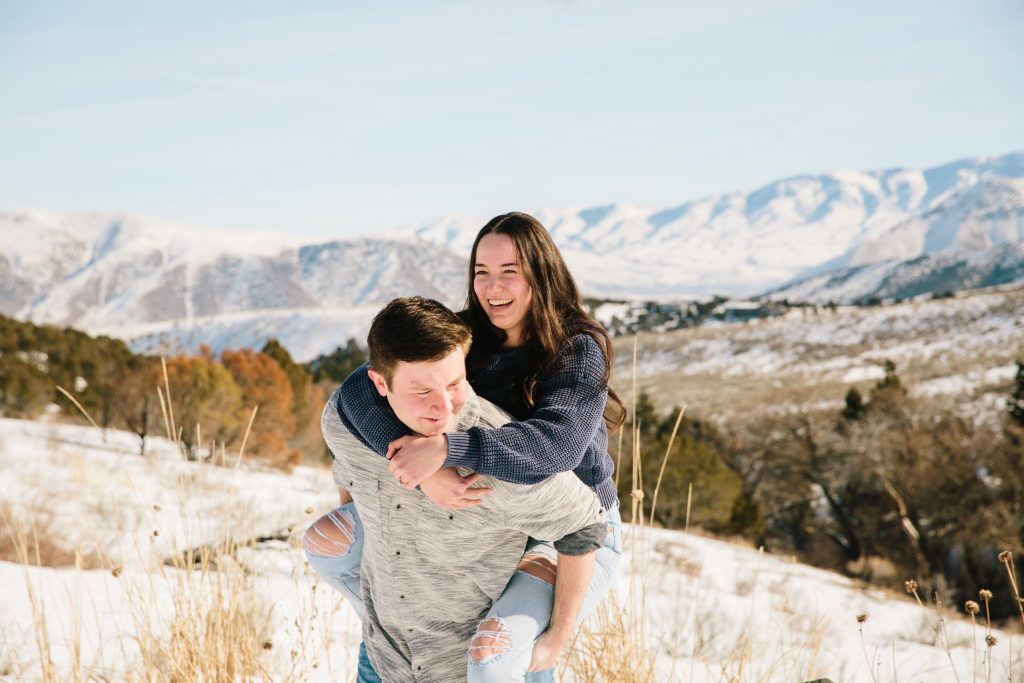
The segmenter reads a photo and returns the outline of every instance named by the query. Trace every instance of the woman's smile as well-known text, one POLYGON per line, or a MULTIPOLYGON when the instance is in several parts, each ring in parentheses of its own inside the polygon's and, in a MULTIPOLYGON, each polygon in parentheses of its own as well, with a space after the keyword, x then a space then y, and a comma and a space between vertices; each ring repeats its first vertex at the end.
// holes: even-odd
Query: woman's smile
POLYGON ((532 301, 532 289, 523 271, 515 245, 508 235, 494 233, 483 236, 477 246, 474 267, 474 293, 492 324, 507 333, 506 346, 514 347, 522 344, 526 320, 532 301))

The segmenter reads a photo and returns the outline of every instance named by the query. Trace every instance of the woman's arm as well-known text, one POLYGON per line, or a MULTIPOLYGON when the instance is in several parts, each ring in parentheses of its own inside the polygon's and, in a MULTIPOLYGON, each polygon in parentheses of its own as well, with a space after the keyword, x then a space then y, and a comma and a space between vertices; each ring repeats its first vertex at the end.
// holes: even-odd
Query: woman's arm
POLYGON ((411 487, 442 466, 457 466, 513 483, 530 484, 542 481, 555 473, 574 470, 580 463, 602 424, 608 390, 604 378, 604 356, 596 342, 588 335, 578 335, 569 340, 559 360, 559 369, 538 384, 534 413, 527 421, 509 423, 496 429, 472 428, 465 432, 450 432, 441 437, 402 439, 400 450, 392 449, 391 473, 411 487))
POLYGON ((389 443, 399 438, 410 434, 408 427, 398 419, 385 397, 379 394, 368 374, 369 364, 364 364, 350 374, 342 384, 338 402, 338 410, 341 420, 353 435, 369 448, 380 455, 386 455, 389 443))
POLYGON ((543 671, 555 666, 561 653, 572 634, 581 608, 588 591, 596 560, 596 550, 580 555, 570 555, 559 553, 558 557, 554 591, 554 601, 549 626, 534 644, 531 661, 528 671, 543 671))

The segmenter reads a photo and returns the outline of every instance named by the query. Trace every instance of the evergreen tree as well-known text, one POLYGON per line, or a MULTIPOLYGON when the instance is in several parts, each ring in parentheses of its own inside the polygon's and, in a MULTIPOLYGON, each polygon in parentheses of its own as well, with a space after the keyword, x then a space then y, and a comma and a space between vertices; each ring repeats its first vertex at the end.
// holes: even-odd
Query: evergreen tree
MULTIPOLYGON (((665 527, 683 527, 689 513, 691 524, 715 532, 741 533, 751 531, 759 522, 759 512, 744 495, 739 477, 727 467, 721 457, 722 439, 710 425, 699 420, 683 417, 672 438, 679 410, 660 418, 650 397, 644 392, 637 397, 635 413, 625 426, 621 470, 618 474, 620 499, 628 501, 634 489, 643 490, 643 512, 665 527), (640 458, 640 483, 633 482, 633 456, 640 458), (635 453, 632 445, 635 437, 638 447, 635 453)), ((618 458, 617 447, 612 447, 613 458, 618 458)))
POLYGON ((367 355, 352 337, 343 346, 339 346, 329 354, 319 356, 309 363, 309 368, 316 382, 326 381, 336 384, 341 383, 348 375, 367 361, 367 355))
POLYGON ((860 419, 864 416, 867 407, 860 393, 855 387, 851 387, 848 391, 845 397, 845 404, 841 414, 842 418, 848 421, 855 421, 860 419))

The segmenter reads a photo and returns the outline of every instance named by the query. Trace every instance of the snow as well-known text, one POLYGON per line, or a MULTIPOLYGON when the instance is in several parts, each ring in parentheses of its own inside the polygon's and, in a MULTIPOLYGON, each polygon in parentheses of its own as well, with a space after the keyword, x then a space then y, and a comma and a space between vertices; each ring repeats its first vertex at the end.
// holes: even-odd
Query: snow
MULTIPOLYGON (((58 679, 71 677, 76 669, 94 677, 119 680, 140 669, 139 647, 180 609, 202 604, 202 595, 217 595, 216 578, 244 581, 270 613, 262 662, 265 678, 319 681, 352 679, 359 626, 349 607, 309 573, 294 542, 307 524, 332 505, 334 495, 327 470, 299 466, 292 474, 266 470, 249 461, 232 468, 182 460, 166 439, 150 438, 145 456, 138 455, 138 439, 132 434, 76 426, 0 419, 0 470, 4 483, 4 502, 15 515, 48 513, 52 520, 48 530, 85 549, 100 548, 108 561, 101 569, 38 568, 0 561, 0 620, 8 674, 19 679, 39 677, 35 624, 43 614, 58 679), (163 565, 176 552, 229 535, 238 539, 290 529, 289 542, 270 541, 221 560, 213 575, 163 565)), ((921 609, 905 596, 870 589, 847 578, 739 545, 688 533, 626 525, 624 565, 616 590, 618 603, 643 624, 644 640, 656 656, 656 681, 809 680, 823 675, 838 681, 870 681, 872 668, 880 680, 951 681, 970 677, 972 657, 981 663, 983 633, 953 614, 945 614, 950 652, 935 641, 933 609, 921 609), (866 614, 862 647, 856 616, 866 614)), ((1024 671, 1020 656, 1024 638, 996 631, 997 644, 992 653, 998 679, 1005 680, 1005 666, 1024 671)))
POLYGON ((843 374, 841 382, 848 384, 852 384, 867 381, 873 381, 881 379, 885 376, 885 372, 883 368, 879 366, 863 366, 851 368, 843 374))
MULTIPOLYGON (((884 364, 890 360, 913 397, 942 398, 942 403, 953 403, 964 415, 986 420, 1000 415, 988 393, 1009 394, 1024 333, 1024 286, 974 291, 946 299, 916 301, 872 307, 805 308, 795 314, 762 319, 753 324, 709 324, 657 334, 638 334, 635 374, 638 388, 652 396, 661 407, 686 402, 708 419, 748 416, 746 410, 765 407, 759 402, 745 403, 746 399, 781 386, 807 409, 818 401, 840 399, 852 384, 864 391, 884 376, 884 364), (720 390, 726 386, 736 388, 736 393, 720 390)), ((616 362, 611 381, 618 392, 628 394, 633 371, 633 339, 616 339, 616 362)))

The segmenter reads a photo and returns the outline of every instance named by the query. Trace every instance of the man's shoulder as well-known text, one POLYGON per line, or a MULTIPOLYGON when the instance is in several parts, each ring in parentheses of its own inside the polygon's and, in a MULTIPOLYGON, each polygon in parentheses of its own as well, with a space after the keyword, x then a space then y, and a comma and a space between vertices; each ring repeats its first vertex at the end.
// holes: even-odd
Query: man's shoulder
POLYGON ((501 426, 515 419, 511 415, 493 403, 472 392, 460 412, 455 425, 455 431, 465 431, 473 427, 492 428, 501 426))
POLYGON ((324 439, 336 458, 355 453, 362 453, 369 450, 352 432, 343 420, 339 411, 339 402, 342 389, 338 387, 326 403, 321 416, 321 429, 324 439))

